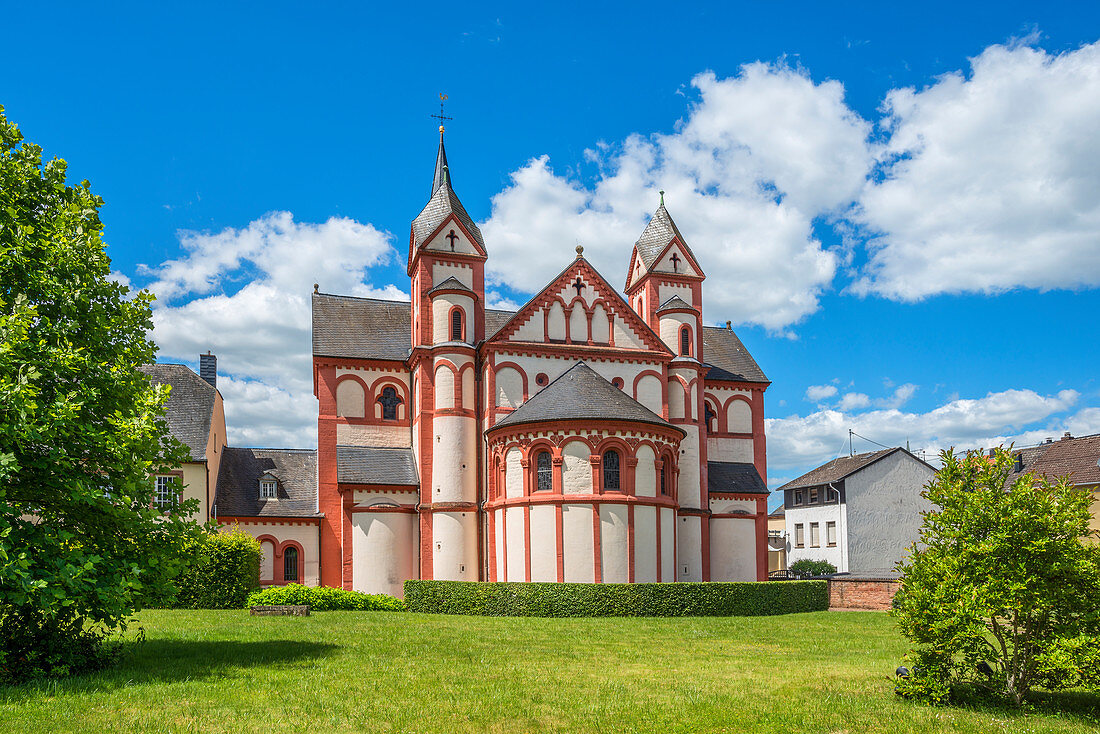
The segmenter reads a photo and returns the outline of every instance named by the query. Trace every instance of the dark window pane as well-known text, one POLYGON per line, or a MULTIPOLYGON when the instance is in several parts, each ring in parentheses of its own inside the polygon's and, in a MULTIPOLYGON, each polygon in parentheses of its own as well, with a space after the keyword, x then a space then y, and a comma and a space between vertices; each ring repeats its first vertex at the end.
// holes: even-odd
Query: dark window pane
POLYGON ((462 341, 462 312, 457 309, 452 312, 451 331, 451 341, 462 341))
POLYGON ((537 474, 537 491, 547 491, 552 489, 552 465, 550 452, 546 451, 542 451, 538 453, 536 462, 537 474))
POLYGON ((681 331, 680 355, 690 355, 691 341, 691 334, 690 329, 685 327, 681 331))
POLYGON ((294 547, 288 547, 284 553, 284 581, 298 581, 298 550, 294 547))
POLYGON ((388 386, 383 389, 378 401, 383 407, 383 419, 388 420, 397 420, 397 406, 403 402, 393 387, 388 386))
POLYGON ((605 490, 610 489, 616 490, 620 488, 620 457, 617 451, 611 450, 604 453, 602 460, 603 474, 603 486, 605 490))

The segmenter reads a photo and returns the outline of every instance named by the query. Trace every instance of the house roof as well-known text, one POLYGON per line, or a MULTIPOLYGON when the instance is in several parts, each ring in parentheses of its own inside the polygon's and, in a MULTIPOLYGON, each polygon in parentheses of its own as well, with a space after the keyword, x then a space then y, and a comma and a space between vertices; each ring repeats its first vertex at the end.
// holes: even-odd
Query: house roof
POLYGON ((432 288, 428 291, 428 296, 440 290, 459 290, 468 292, 472 294, 474 293, 473 289, 463 283, 453 276, 450 276, 437 285, 432 288))
POLYGON ((466 211, 451 186, 449 178, 449 171, 444 171, 442 179, 424 208, 412 222, 412 235, 411 246, 413 250, 425 243, 428 238, 452 213, 479 246, 484 250, 484 241, 480 230, 466 211))
POLYGON ((166 419, 171 435, 188 447, 192 461, 205 461, 215 401, 216 389, 184 364, 150 364, 138 368, 154 384, 168 384, 171 388, 166 407, 166 419))
POLYGON ((702 331, 704 349, 703 354, 705 366, 710 367, 704 379, 768 383, 768 379, 733 330, 720 327, 703 326, 702 331))
POLYGON ((491 428, 547 421, 571 420, 618 420, 653 424, 682 431, 636 401, 597 373, 583 361, 579 361, 568 370, 491 428))
POLYGON ((652 268, 658 257, 668 244, 675 238, 687 248, 686 239, 682 236, 673 220, 667 211, 662 201, 635 244, 639 256, 647 269, 652 268))
POLYGON ((411 351, 411 314, 410 303, 406 301, 391 301, 314 293, 312 299, 312 337, 313 355, 369 359, 405 360, 411 351))
POLYGON ((683 309, 696 310, 691 305, 686 302, 678 295, 674 295, 658 307, 657 313, 661 313, 663 311, 674 309, 683 309))
POLYGON ((1050 479, 1067 476, 1072 484, 1100 484, 1100 433, 1076 438, 1066 438, 1013 452, 1023 456, 1024 460, 1023 472, 1010 476, 1010 480, 1023 473, 1031 473, 1044 476, 1050 479))
POLYGON ((392 448, 349 446, 337 446, 337 482, 342 483, 355 484, 419 486, 415 457, 411 448, 392 448))
POLYGON ((238 517, 320 517, 317 507, 317 451, 310 449, 274 449, 226 447, 221 460, 214 500, 214 513, 219 516, 238 517), (266 473, 273 476, 278 480, 277 499, 259 499, 259 481, 266 473))
POLYGON ((785 504, 781 504, 773 510, 768 516, 770 518, 779 518, 785 516, 785 504))
MULTIPOLYGON (((901 447, 883 449, 878 451, 839 457, 818 467, 780 487, 778 491, 822 485, 841 480, 879 460, 895 452, 905 452, 901 447)), ((914 457, 918 461, 922 461, 914 457)))
POLYGON ((730 462, 708 462, 708 493, 719 493, 758 494, 766 495, 770 492, 752 463, 730 462))

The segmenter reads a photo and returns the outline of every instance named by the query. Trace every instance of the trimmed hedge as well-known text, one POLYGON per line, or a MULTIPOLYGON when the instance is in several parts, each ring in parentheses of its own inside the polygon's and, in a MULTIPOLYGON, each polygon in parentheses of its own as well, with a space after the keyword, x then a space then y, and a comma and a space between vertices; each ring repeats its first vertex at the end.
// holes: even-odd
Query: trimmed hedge
POLYGON ((401 600, 382 594, 369 594, 332 587, 309 587, 298 584, 289 584, 285 586, 277 586, 254 592, 248 596, 246 606, 263 605, 309 605, 312 611, 331 611, 335 610, 356 611, 402 611, 406 608, 401 600))
POLYGON ((828 606, 827 582, 823 581, 663 583, 611 584, 500 582, 463 582, 420 580, 407 580, 404 585, 406 609, 414 612, 491 616, 562 617, 612 617, 737 616, 771 615, 826 610, 828 606))
POLYGON ((249 595, 257 586, 262 552, 259 542, 247 533, 236 529, 226 532, 211 533, 197 546, 191 548, 192 560, 176 580, 178 591, 170 606, 177 608, 212 609, 240 609, 249 595))

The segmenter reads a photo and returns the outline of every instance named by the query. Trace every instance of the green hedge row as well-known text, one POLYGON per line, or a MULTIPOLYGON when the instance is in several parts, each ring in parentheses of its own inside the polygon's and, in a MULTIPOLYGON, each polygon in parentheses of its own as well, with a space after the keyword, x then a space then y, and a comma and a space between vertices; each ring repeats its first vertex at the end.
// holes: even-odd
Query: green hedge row
POLYGON ((186 568, 175 581, 179 592, 167 605, 179 608, 212 609, 238 609, 243 606, 247 597, 257 586, 262 551, 259 542, 252 536, 240 530, 210 534, 200 543, 188 549, 191 558, 186 568))
POLYGON ((384 594, 369 594, 332 587, 309 587, 298 584, 289 584, 285 586, 277 586, 254 592, 248 596, 247 606, 262 605, 309 605, 312 611, 331 611, 335 610, 356 611, 401 611, 406 608, 400 600, 384 594))
POLYGON ((738 616, 771 615, 826 610, 828 606, 827 582, 823 581, 600 584, 574 583, 467 582, 407 580, 404 585, 406 609, 415 612, 493 616, 559 617, 611 617, 738 616))

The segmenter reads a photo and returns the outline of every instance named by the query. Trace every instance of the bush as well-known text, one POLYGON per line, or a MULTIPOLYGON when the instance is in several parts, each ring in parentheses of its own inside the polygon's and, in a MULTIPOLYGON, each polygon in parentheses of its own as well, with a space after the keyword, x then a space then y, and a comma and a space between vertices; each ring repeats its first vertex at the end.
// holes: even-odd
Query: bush
POLYGON ((298 584, 289 584, 285 586, 272 587, 249 594, 246 606, 267 605, 309 605, 313 611, 403 611, 406 605, 400 600, 384 594, 370 594, 332 587, 309 587, 298 584))
POLYGON ((593 584, 579 583, 477 582, 407 580, 404 585, 406 608, 414 612, 492 616, 562 617, 612 617, 744 616, 767 615, 826 610, 828 606, 827 584, 823 581, 774 582, 593 584))
POLYGON ((238 609, 243 606, 250 592, 257 588, 262 551, 259 542, 252 536, 238 529, 209 535, 190 547, 191 561, 177 580, 178 591, 171 606, 179 608, 214 609, 238 609))
POLYGON ((0 616, 0 685, 23 683, 48 677, 55 677, 93 672, 111 666, 120 654, 120 642, 107 639, 107 630, 101 626, 86 627, 80 620, 60 622, 45 615, 29 613, 24 610, 18 610, 0 616))
POLYGON ((790 565, 788 570, 792 573, 805 576, 824 576, 837 573, 836 567, 826 560, 800 559, 790 565))

